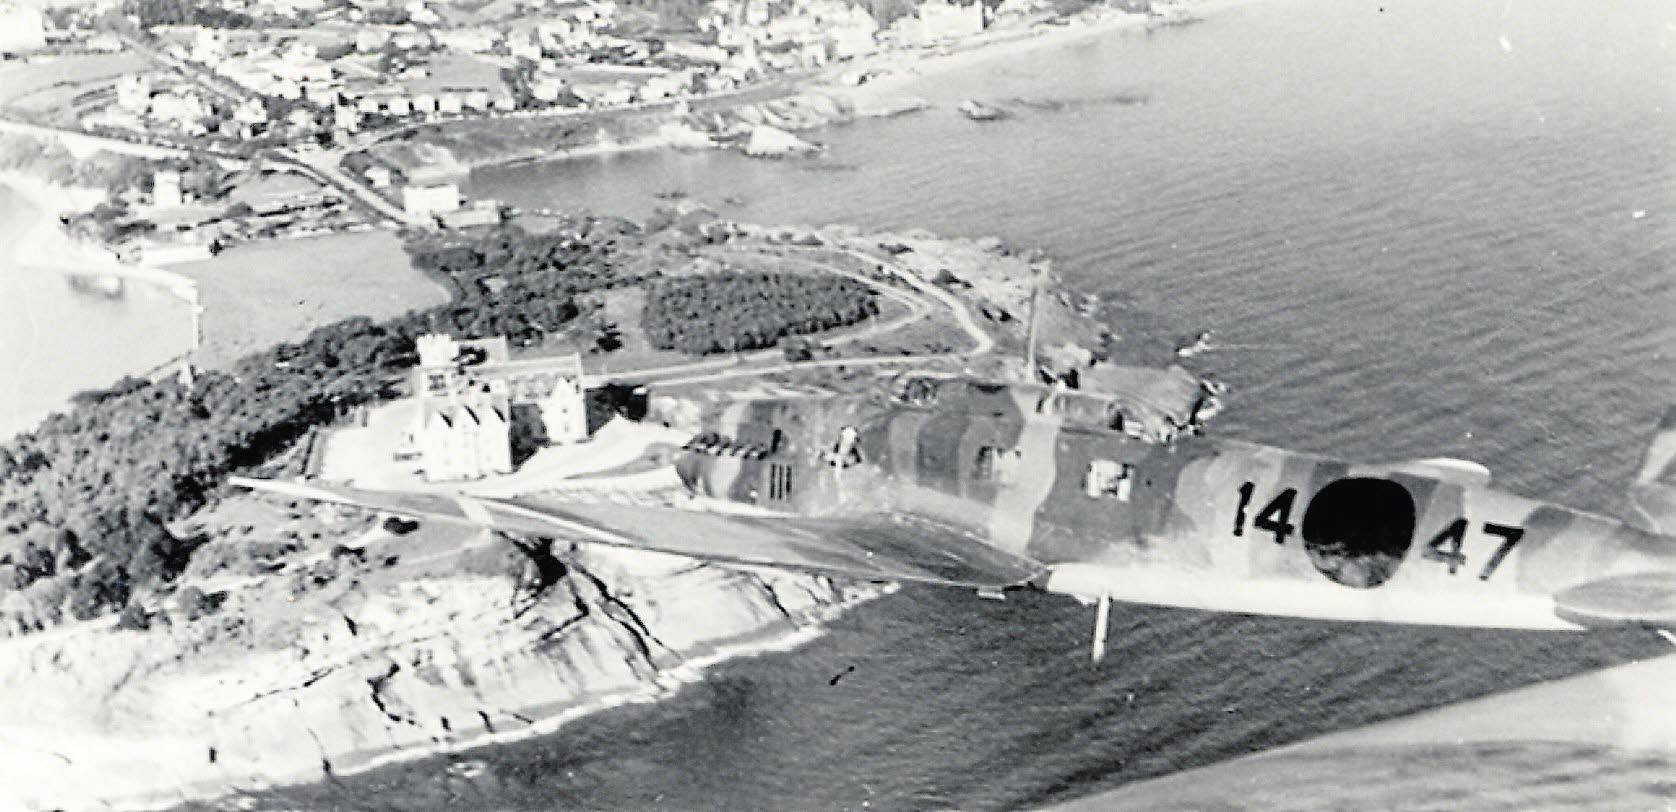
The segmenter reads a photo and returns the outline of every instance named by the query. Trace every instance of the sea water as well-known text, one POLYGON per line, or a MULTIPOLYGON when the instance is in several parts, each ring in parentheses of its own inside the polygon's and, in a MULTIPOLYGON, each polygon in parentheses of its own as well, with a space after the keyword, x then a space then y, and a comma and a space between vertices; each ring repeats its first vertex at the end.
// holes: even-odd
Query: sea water
MULTIPOLYGON (((1507 488, 1585 508, 1611 511, 1655 420, 1676 397, 1676 10, 1660 0, 1468 0, 1446 3, 1349 0, 1274 0, 1219 12, 1200 25, 1097 37, 939 77, 916 89, 936 105, 921 114, 819 131, 830 152, 818 161, 758 162, 727 153, 645 153, 479 172, 471 191, 521 203, 644 214, 665 190, 743 202, 721 210, 742 220, 921 228, 1045 248, 1069 281, 1103 296, 1118 334, 1213 329, 1212 349, 1188 363, 1232 385, 1217 433, 1353 458, 1465 457, 1488 464, 1507 488), (952 109, 967 96, 1010 109, 1006 122, 972 123, 952 109)), ((1356 626, 1130 607, 1114 612, 1109 660, 1096 669, 1086 659, 1092 611, 1049 595, 994 602, 947 590, 908 588, 850 613, 802 651, 730 661, 664 704, 613 709, 536 740, 433 758, 249 800, 258 806, 351 808, 980 809, 1037 805, 1408 712, 1658 651, 1649 634, 1588 636, 1356 626)))
POLYGON ((33 428, 46 414, 68 408, 68 399, 76 392, 108 386, 123 375, 143 373, 185 352, 192 342, 188 305, 164 287, 128 279, 111 294, 73 286, 68 272, 77 271, 51 256, 45 256, 21 238, 52 212, 38 212, 18 193, 0 185, 0 443, 9 440, 18 432, 33 428))

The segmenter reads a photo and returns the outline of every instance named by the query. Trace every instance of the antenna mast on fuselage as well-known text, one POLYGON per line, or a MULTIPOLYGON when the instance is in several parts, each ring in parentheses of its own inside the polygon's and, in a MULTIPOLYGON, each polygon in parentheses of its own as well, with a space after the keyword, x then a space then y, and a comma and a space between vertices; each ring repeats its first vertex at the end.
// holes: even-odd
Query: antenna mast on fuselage
POLYGON ((1036 352, 1039 301, 1043 278, 1046 274, 1047 259, 1032 263, 1033 277, 1032 294, 1029 301, 1029 310, 1025 348, 1025 371, 1030 381, 1034 382, 1038 375, 1036 352))

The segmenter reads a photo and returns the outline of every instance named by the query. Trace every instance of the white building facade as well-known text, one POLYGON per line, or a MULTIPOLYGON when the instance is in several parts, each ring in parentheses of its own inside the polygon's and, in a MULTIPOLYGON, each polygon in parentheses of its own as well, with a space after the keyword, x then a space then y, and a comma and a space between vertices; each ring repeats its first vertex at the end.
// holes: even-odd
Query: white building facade
POLYGON ((420 360, 412 382, 418 405, 409 445, 421 458, 425 477, 431 481, 471 479, 512 472, 511 440, 515 421, 540 419, 540 427, 529 426, 549 444, 566 444, 588 439, 587 413, 579 355, 512 361, 504 338, 459 341, 447 335, 421 335, 416 344, 420 360))

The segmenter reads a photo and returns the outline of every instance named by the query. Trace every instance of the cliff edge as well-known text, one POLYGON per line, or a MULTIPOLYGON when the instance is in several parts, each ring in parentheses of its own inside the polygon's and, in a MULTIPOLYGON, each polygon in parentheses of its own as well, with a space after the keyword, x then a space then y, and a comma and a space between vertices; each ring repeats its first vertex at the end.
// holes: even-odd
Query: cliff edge
POLYGON ((0 730, 0 807, 30 809, 162 805, 244 789, 317 780, 394 760, 548 731, 567 718, 608 704, 670 692, 707 662, 743 646, 762 646, 872 593, 814 576, 718 569, 671 556, 623 551, 523 548, 485 533, 427 526, 400 536, 326 506, 304 513, 240 495, 212 509, 209 521, 230 520, 205 562, 183 577, 192 582, 149 617, 123 624, 88 624, 0 641, 0 730), (270 530, 238 533, 258 513, 284 512, 270 530))

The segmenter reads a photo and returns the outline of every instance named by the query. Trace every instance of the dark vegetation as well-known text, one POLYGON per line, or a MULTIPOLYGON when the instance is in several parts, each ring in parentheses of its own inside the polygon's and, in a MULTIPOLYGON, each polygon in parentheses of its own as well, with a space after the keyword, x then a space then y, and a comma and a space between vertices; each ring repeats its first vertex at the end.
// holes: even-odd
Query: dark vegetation
POLYGON ((543 234, 531 234, 510 226, 471 240, 426 237, 409 241, 408 250, 416 267, 440 279, 454 294, 457 300, 444 308, 453 327, 448 330, 460 335, 507 335, 514 345, 530 345, 580 314, 576 295, 641 282, 645 272, 625 270, 612 255, 620 240, 629 239, 638 229, 625 221, 598 221, 586 237, 566 228, 543 234))
POLYGON ((141 27, 148 28, 155 25, 189 25, 213 28, 250 28, 257 22, 254 18, 242 12, 229 10, 214 4, 196 2, 192 0, 129 0, 123 4, 124 13, 136 17, 141 27))
POLYGON ((431 330, 463 335, 536 334, 562 327, 576 312, 574 293, 619 284, 613 256, 620 240, 632 239, 633 225, 587 219, 538 237, 504 229, 465 246, 420 240, 409 245, 418 263, 451 280, 460 296, 455 302, 380 323, 361 316, 321 327, 304 339, 245 357, 231 372, 204 372, 190 390, 171 380, 153 384, 129 378, 106 390, 81 394, 69 412, 55 415, 0 448, 0 593, 24 589, 35 607, 65 607, 73 617, 86 618, 122 607, 132 598, 163 589, 182 571, 201 539, 175 537, 165 524, 206 504, 229 473, 261 466, 317 425, 328 423, 354 406, 393 395, 393 384, 414 361, 413 341, 431 330), (507 281, 497 294, 474 280, 491 273, 507 281))
POLYGON ((648 340, 656 347, 698 354, 762 348, 775 345, 783 336, 809 334, 855 323, 878 313, 872 289, 845 277, 761 272, 727 272, 715 275, 662 278, 649 285, 642 324, 648 340))

